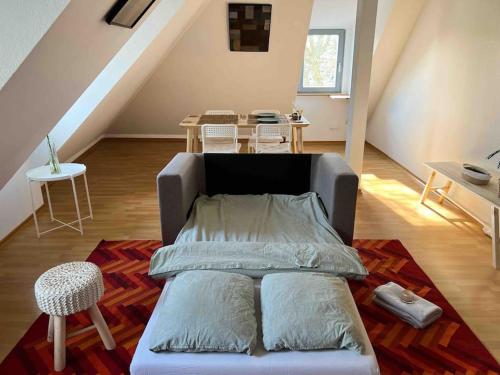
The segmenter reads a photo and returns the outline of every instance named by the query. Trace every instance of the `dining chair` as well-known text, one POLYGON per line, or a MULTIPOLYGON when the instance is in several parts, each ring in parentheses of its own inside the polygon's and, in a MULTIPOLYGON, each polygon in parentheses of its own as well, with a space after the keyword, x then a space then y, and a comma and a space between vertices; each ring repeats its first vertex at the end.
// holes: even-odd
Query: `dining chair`
MULTIPOLYGON (((250 113, 253 115, 256 115, 264 113, 272 113, 276 115, 280 115, 282 113, 278 110, 274 109, 256 109, 258 110, 254 110, 250 113)), ((248 145, 248 152, 251 153, 255 151, 254 144, 255 146, 255 141, 256 133, 254 129, 253 129, 249 138, 248 145)), ((282 140, 278 136, 277 141, 282 140)))
POLYGON ((202 153, 238 153, 241 146, 238 142, 238 129, 236 125, 232 124, 205 124, 201 126, 202 144, 202 153))
POLYGON ((251 147, 255 150, 255 153, 292 153, 291 146, 292 127, 288 124, 259 124, 256 128, 255 143, 253 143, 251 147))
POLYGON ((235 115, 235 111, 231 110, 208 110, 204 113, 207 115, 235 115))

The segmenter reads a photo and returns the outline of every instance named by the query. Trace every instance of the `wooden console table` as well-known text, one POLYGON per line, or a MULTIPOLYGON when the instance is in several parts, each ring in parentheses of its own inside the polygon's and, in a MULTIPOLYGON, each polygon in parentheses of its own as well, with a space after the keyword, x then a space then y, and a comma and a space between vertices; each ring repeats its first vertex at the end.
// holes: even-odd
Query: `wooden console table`
POLYGON ((498 188, 499 175, 495 174, 488 185, 476 185, 464 180, 461 176, 461 171, 462 167, 459 163, 453 162, 427 162, 423 164, 432 170, 421 196, 420 203, 424 203, 431 191, 436 191, 439 195, 439 201, 440 205, 446 197, 453 203, 466 212, 468 211, 448 196, 448 193, 453 183, 458 185, 467 190, 488 203, 491 207, 491 224, 492 252, 492 263, 494 268, 500 269, 500 244, 499 221, 500 199, 498 195, 498 188), (437 174, 444 176, 447 180, 446 184, 442 187, 433 187, 432 184, 437 174))

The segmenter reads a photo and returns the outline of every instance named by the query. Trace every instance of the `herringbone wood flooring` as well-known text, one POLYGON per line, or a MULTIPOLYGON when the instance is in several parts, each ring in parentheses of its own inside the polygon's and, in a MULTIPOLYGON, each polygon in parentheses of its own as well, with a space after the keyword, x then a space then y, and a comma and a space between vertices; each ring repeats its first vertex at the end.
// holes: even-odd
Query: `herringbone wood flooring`
MULTIPOLYGON (((184 142, 168 140, 115 140, 108 139, 100 142, 78 161, 87 164, 89 184, 95 219, 84 223, 84 236, 69 230, 59 230, 37 240, 31 219, 22 225, 16 232, 0 245, 0 358, 4 357, 22 335, 39 313, 33 297, 33 284, 39 274, 58 263, 74 260, 84 260, 102 239, 113 240, 138 239, 160 239, 160 232, 155 181, 156 173, 178 152, 184 150, 184 142)), ((362 183, 363 192, 358 198, 355 238, 400 239, 405 246, 497 359, 500 359, 500 273, 490 266, 491 249, 490 240, 483 234, 480 226, 467 216, 447 203, 442 206, 432 202, 426 208, 417 203, 422 187, 409 173, 371 146, 367 146, 362 183)), ((59 182, 51 185, 51 195, 57 216, 64 219, 75 218, 69 183, 59 182)), ((306 152, 342 152, 344 144, 332 143, 306 144, 306 152)), ((83 182, 77 181, 82 207, 85 213, 83 182)), ((49 223, 48 211, 45 207, 40 210, 40 222, 49 223)))

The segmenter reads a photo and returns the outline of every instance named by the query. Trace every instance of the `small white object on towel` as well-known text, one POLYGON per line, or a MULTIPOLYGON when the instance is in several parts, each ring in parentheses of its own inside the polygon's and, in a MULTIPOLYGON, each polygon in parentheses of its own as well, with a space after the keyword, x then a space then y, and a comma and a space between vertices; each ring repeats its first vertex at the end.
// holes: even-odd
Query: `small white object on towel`
POLYGON ((442 309, 438 306, 414 294, 415 300, 412 304, 403 302, 401 299, 401 295, 405 289, 396 283, 390 282, 375 289, 373 298, 374 302, 398 316, 402 319, 416 328, 424 328, 432 323, 442 315, 442 309))

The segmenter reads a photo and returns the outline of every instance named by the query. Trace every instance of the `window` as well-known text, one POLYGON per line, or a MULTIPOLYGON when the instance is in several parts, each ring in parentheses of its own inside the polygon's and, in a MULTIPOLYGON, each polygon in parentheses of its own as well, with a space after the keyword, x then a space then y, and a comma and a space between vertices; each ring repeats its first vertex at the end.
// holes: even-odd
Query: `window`
POLYGON ((342 82, 343 61, 345 37, 345 30, 339 29, 311 29, 308 34, 304 56, 304 61, 300 83, 299 92, 341 92, 342 82))

